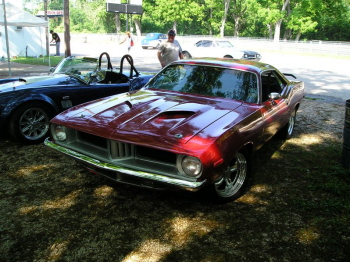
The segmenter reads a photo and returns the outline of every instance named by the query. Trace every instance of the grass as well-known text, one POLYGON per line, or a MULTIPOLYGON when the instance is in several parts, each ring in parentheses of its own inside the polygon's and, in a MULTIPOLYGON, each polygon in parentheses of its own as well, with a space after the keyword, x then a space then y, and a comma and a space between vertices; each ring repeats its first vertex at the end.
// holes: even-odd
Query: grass
POLYGON ((350 172, 341 166, 342 130, 345 106, 316 100, 304 100, 297 116, 297 124, 293 138, 285 142, 274 138, 257 152, 254 158, 254 166, 250 185, 245 195, 233 202, 222 205, 213 204, 205 193, 175 192, 161 192, 117 184, 87 172, 73 160, 47 148, 43 144, 28 146, 20 145, 5 137, 0 140, 0 261, 119 261, 124 262, 153 261, 212 261, 216 262, 239 261, 245 262, 264 261, 315 261, 319 262, 350 261, 350 197, 350 172))
MULTIPOLYGON (((18 57, 15 59, 13 59, 10 61, 18 63, 34 65, 38 65, 49 66, 49 59, 46 55, 45 57, 41 57, 37 58, 33 57, 18 57)), ((51 56, 50 56, 50 64, 51 66, 55 66, 65 57, 51 56)))

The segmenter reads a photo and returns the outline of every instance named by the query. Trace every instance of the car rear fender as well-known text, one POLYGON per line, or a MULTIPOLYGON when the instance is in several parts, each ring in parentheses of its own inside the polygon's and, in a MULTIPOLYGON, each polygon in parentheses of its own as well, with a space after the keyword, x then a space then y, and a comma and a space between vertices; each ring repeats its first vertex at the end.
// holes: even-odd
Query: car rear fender
POLYGON ((223 57, 228 56, 230 56, 234 59, 242 59, 244 56, 244 52, 242 51, 229 51, 231 52, 227 54, 223 57))

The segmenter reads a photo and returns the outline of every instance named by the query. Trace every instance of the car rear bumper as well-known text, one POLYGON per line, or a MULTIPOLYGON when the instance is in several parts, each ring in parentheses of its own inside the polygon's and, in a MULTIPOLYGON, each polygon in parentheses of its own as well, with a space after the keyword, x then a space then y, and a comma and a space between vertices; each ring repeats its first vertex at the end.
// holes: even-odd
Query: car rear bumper
POLYGON ((51 148, 67 155, 73 158, 86 167, 90 171, 108 177, 108 178, 118 182, 130 184, 138 186, 159 189, 165 189, 169 187, 175 187, 191 191, 196 191, 203 187, 207 180, 201 181, 189 181, 165 176, 153 173, 134 170, 120 166, 109 163, 103 162, 99 160, 93 158, 70 149, 63 147, 51 141, 47 138, 44 142, 45 145, 51 148))

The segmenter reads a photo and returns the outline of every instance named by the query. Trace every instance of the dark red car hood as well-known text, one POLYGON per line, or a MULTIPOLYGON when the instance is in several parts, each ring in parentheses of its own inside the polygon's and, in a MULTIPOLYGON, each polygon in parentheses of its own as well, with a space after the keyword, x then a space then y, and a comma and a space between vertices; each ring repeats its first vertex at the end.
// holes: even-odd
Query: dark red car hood
MULTIPOLYGON (((123 94, 107 98, 84 104, 68 110, 54 118, 52 122, 70 127, 85 132, 111 139, 122 141, 157 145, 157 147, 162 147, 166 144, 185 144, 192 138, 197 135, 208 140, 213 140, 221 134, 223 130, 227 130, 228 126, 237 120, 242 117, 242 113, 234 112, 243 102, 233 100, 170 92, 147 90, 141 90, 132 95, 123 94), (225 117, 225 121, 218 121, 225 117)), ((250 110, 245 107, 244 114, 251 114, 250 110)))

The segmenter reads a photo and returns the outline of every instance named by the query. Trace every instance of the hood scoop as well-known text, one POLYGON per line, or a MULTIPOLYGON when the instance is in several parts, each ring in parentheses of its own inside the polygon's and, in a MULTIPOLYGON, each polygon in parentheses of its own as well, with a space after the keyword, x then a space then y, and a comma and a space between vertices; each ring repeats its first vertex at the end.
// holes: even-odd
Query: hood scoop
MULTIPOLYGON (((127 121, 119 125, 118 129, 128 132, 143 134, 151 137, 163 139, 167 137, 167 139, 171 138, 183 138, 182 142, 185 142, 206 127, 214 122, 219 118, 228 113, 231 110, 216 108, 212 106, 195 103, 185 103, 183 104, 173 105, 164 110, 160 111, 159 108, 151 108, 138 115, 133 118, 133 121, 127 121)), ((166 102, 163 106, 167 104, 166 102)))
POLYGON ((170 132, 171 130, 175 128, 185 120, 189 118, 196 113, 189 111, 167 111, 169 112, 164 112, 160 114, 155 117, 149 122, 153 122, 153 125, 165 126, 164 125, 171 127, 168 131, 170 132))

